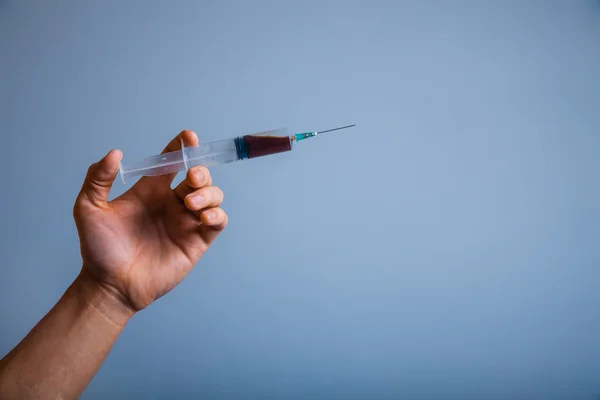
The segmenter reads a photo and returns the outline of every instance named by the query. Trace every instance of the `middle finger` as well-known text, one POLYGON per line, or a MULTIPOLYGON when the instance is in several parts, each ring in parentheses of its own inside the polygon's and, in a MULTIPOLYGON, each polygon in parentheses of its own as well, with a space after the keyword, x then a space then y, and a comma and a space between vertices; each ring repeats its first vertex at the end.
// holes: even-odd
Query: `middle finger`
POLYGON ((197 166, 188 170, 186 175, 186 179, 181 182, 173 191, 180 198, 178 199, 184 200, 186 196, 195 190, 212 185, 212 178, 207 168, 202 166, 197 166))

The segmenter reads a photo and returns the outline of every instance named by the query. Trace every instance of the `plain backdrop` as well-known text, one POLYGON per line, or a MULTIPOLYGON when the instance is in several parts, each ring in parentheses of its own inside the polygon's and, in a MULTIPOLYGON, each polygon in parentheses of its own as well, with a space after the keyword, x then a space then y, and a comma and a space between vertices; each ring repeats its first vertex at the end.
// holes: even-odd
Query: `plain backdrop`
MULTIPOLYGON (((129 161, 155 154, 181 129, 194 129, 204 142, 283 126, 299 132, 356 123, 358 127, 301 143, 294 152, 213 168, 214 182, 224 190, 230 225, 181 286, 132 319, 83 398, 258 398, 557 399, 596 399, 600 394, 600 27, 600 2, 593 0, 535 1, 347 1, 44 1, 0 0, 1 265, 0 274, 0 354, 10 351, 59 298, 82 266, 71 208, 88 166, 112 148, 120 148, 129 161)), ((117 181, 111 197, 129 188, 117 181)))

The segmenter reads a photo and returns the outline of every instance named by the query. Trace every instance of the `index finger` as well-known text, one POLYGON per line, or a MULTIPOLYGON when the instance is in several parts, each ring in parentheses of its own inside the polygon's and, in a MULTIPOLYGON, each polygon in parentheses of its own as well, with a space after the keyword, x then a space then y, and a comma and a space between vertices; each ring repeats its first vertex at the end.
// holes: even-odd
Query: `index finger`
MULTIPOLYGON (((196 133, 190 130, 183 130, 168 143, 161 153, 161 154, 181 150, 183 140, 184 146, 198 146, 198 138, 196 133)), ((166 186, 170 188, 170 186, 177 173, 168 174, 157 176, 143 176, 137 184, 143 187, 146 186, 148 187, 158 185, 166 186)))
POLYGON ((174 151, 181 150, 181 140, 183 140, 185 146, 196 146, 198 143, 198 138, 196 133, 190 130, 183 130, 175 137, 171 140, 163 150, 161 154, 174 151))

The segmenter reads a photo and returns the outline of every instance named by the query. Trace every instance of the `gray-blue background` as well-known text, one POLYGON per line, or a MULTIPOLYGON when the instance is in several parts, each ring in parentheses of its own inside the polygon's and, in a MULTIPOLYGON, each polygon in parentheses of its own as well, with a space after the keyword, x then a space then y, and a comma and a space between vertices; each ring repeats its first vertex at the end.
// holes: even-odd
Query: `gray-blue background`
MULTIPOLYGON (((1 200, 0 354, 14 346, 57 300, 80 269, 77 234, 71 216, 72 205, 88 165, 116 147, 131 161, 157 152, 182 128, 194 129, 206 141, 282 126, 301 132, 357 122, 358 128, 304 143, 291 153, 213 169, 214 180, 224 191, 231 225, 180 287, 132 320, 83 398, 249 397, 256 396, 330 398, 335 394, 356 398, 465 399, 592 399, 600 395, 600 158, 600 1, 520 1, 36 1, 0 0, 0 64, 1 200)), ((117 181, 114 196, 127 189, 117 181)))

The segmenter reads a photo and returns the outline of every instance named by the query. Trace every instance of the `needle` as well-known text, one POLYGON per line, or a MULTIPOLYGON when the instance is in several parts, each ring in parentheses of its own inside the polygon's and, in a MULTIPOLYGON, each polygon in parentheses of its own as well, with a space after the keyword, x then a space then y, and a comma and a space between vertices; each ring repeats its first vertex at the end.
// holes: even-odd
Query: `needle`
POLYGON ((352 124, 352 125, 345 126, 332 129, 316 132, 316 134, 321 134, 323 133, 335 131, 344 129, 354 127, 356 126, 356 124, 352 124))

